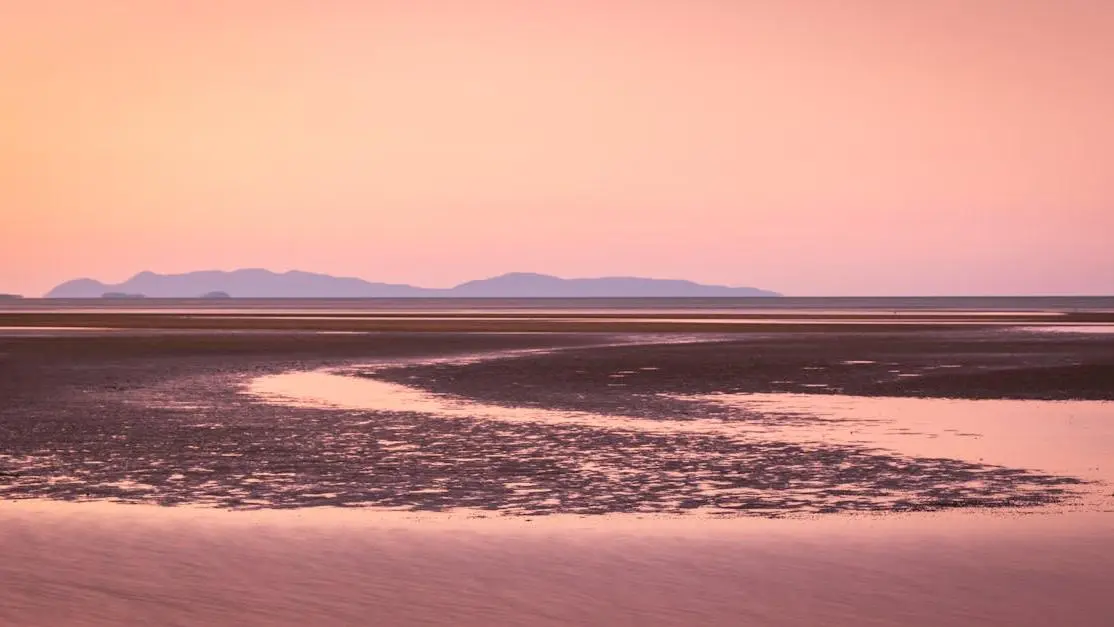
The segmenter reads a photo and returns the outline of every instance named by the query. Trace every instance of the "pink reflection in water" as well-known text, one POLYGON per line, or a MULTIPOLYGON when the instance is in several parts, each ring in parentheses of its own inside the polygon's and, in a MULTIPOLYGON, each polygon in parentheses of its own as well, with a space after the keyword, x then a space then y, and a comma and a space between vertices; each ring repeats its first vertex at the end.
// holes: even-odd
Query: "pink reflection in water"
POLYGON ((777 428, 778 436, 795 440, 866 445, 920 457, 944 457, 988 464, 1028 468, 1114 483, 1114 401, 1083 401, 983 400, 926 398, 866 397, 818 394, 719 394, 689 397, 765 414, 790 416, 805 414, 825 419, 811 424, 793 423, 777 428))
MULTIPOLYGON (((650 420, 637 417, 594 414, 589 412, 565 411, 531 407, 511 407, 474 402, 458 397, 427 392, 413 387, 356 376, 349 376, 323 370, 308 372, 293 372, 256 378, 247 385, 246 392, 262 401, 294 407, 347 409, 392 412, 413 412, 448 417, 518 423, 540 423, 612 428, 665 433, 673 432, 738 434, 762 432, 762 428, 718 421, 650 420)), ((466 359, 451 360, 458 363, 466 359)))
POLYGON ((292 406, 421 413, 456 418, 514 422, 561 424, 662 433, 694 433, 723 435, 731 437, 805 443, 847 444, 888 450, 915 457, 941 458, 1035 470, 1103 482, 1089 492, 1103 503, 1109 501, 1110 484, 1114 478, 1114 402, 1094 401, 969 400, 921 398, 858 397, 824 394, 718 394, 675 398, 712 403, 737 408, 740 417, 762 416, 764 420, 661 420, 526 407, 509 407, 468 401, 459 397, 430 393, 413 387, 327 371, 314 371, 265 376, 250 382, 245 391, 263 401, 292 406), (795 420, 805 415, 813 420, 795 420))
POLYGON ((970 625, 998 627, 1107 627, 1114 616, 1109 600, 1114 542, 1114 517, 1097 514, 1008 517, 946 515, 785 520, 703 520, 551 517, 532 521, 409 516, 348 511, 197 512, 182 508, 93 504, 0 504, 0 623, 14 625, 282 625, 593 625, 809 627, 852 627, 970 625))

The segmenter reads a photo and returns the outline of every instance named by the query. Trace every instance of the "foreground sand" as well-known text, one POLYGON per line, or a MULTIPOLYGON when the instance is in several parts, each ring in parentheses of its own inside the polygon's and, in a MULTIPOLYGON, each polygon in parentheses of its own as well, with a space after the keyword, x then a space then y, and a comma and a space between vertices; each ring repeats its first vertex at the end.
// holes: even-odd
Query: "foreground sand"
POLYGON ((607 518, 478 519, 456 516, 425 518, 323 510, 230 512, 125 505, 0 502, 0 624, 9 626, 210 625, 912 625, 1107 626, 1114 620, 1108 593, 1114 583, 1114 516, 1109 514, 997 515, 963 513, 885 517, 823 517, 812 520, 719 520, 607 518))

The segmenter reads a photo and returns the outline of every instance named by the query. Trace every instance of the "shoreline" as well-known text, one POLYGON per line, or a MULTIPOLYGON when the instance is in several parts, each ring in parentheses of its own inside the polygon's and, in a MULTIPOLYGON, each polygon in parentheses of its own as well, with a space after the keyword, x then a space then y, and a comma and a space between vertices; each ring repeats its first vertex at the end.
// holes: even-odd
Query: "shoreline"
POLYGON ((101 332, 140 331, 284 332, 445 333, 524 332, 535 333, 711 333, 715 334, 794 333, 876 333, 978 330, 1049 326, 1090 328, 1114 324, 1114 311, 960 311, 944 310, 780 311, 744 310, 725 312, 694 309, 682 312, 642 311, 523 310, 513 311, 488 310, 408 312, 387 310, 349 311, 321 311, 313 309, 281 311, 183 309, 179 311, 92 309, 86 310, 36 310, 0 309, 0 330, 39 329, 94 329, 101 332))

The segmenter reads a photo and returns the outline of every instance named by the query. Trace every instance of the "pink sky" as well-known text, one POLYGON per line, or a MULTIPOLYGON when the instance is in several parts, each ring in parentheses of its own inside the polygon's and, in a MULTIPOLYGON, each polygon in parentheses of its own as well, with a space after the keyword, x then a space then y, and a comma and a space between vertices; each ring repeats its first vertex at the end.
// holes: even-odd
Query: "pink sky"
POLYGON ((442 0, 100 0, 0 1, 0 290, 36 295, 77 275, 118 282, 136 272, 248 267, 310 270, 437 287, 512 270, 583 276, 630 274, 764 287, 795 295, 1114 293, 1114 3, 1109 0, 442 0))

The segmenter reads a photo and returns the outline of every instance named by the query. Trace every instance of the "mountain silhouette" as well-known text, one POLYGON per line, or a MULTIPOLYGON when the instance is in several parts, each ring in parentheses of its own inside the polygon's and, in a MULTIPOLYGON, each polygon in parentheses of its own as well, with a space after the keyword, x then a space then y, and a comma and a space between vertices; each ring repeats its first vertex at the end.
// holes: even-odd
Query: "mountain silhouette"
POLYGON ((747 287, 738 288, 700 284, 683 280, 669 280, 633 277, 614 277, 566 279, 548 275, 531 273, 509 273, 500 276, 463 283, 449 290, 451 296, 468 297, 701 297, 732 296, 776 296, 780 294, 747 287))
POLYGON ((625 277, 570 279, 536 273, 510 273, 491 278, 467 282, 449 289, 423 288, 409 285, 369 282, 362 279, 296 271, 277 273, 262 269, 243 269, 232 271, 205 271, 165 275, 144 271, 119 284, 107 284, 88 278, 78 279, 62 283, 46 294, 46 298, 99 298, 108 293, 141 294, 149 298, 196 298, 220 294, 238 298, 335 298, 480 297, 522 298, 535 297, 707 297, 780 296, 774 292, 747 287, 732 287, 698 284, 691 281, 625 277))

